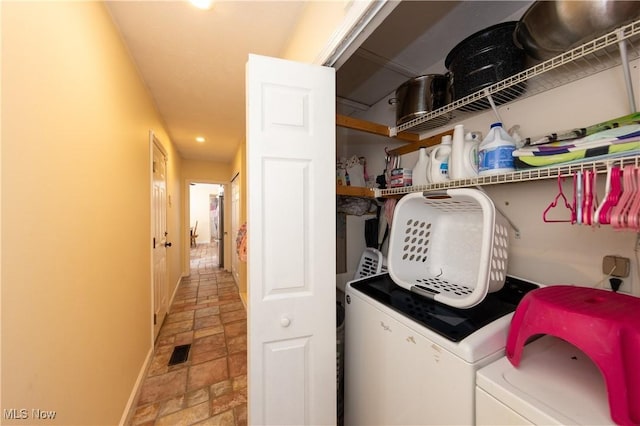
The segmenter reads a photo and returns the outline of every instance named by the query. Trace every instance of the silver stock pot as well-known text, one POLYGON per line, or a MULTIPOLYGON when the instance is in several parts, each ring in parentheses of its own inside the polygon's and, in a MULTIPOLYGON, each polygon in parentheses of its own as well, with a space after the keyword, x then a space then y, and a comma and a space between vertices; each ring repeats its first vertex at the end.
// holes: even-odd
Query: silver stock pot
POLYGON ((396 125, 398 126, 418 117, 442 107, 451 102, 452 97, 451 92, 451 83, 449 75, 435 74, 426 74, 410 79, 397 88, 394 98, 389 99, 389 104, 396 105, 396 125))

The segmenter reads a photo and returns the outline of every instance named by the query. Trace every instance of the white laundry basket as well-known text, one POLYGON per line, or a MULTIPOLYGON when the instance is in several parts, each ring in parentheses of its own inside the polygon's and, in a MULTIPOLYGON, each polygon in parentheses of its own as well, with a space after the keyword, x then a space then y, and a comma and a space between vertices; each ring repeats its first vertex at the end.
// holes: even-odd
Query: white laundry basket
POLYGON ((437 192, 414 193, 404 196, 398 203, 395 210, 391 230, 388 258, 389 275, 400 286, 445 304, 458 308, 469 308, 481 302, 488 292, 500 290, 505 283, 508 258, 508 222, 496 209, 491 199, 484 193, 476 189, 460 188, 437 192))
POLYGON ((357 269, 353 279, 355 280, 384 272, 387 270, 386 260, 381 252, 375 248, 367 247, 363 252, 357 269))

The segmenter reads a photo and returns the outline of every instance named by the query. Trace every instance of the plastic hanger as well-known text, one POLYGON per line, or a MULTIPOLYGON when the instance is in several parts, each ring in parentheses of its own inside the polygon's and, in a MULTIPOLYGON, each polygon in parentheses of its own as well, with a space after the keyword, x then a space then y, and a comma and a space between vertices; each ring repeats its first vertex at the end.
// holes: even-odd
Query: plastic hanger
POLYGON ((636 166, 632 166, 634 171, 633 175, 634 179, 634 198, 627 215, 627 227, 635 230, 640 232, 640 171, 636 166))
POLYGON ((608 180, 610 189, 602 203, 598 218, 599 223, 604 224, 610 224, 611 210, 618 203, 621 193, 621 169, 618 167, 612 167, 610 170, 610 174, 608 173, 609 178, 608 180))
POLYGON ((543 212, 543 221, 547 223, 568 222, 573 222, 575 219, 575 211, 568 201, 566 197, 563 192, 562 185, 563 177, 560 175, 558 175, 557 184, 558 182, 558 193, 554 199, 543 212), (557 206, 559 201, 561 201, 564 203, 564 207, 570 212, 570 219, 549 219, 547 216, 548 213, 557 206))
POLYGON ((579 171, 574 174, 573 180, 574 196, 574 201, 572 217, 572 224, 582 224, 583 198, 584 198, 583 181, 583 171, 579 171))
POLYGON ((602 202, 598 203, 598 205, 595 212, 594 211, 593 220, 594 224, 600 224, 600 213, 604 205, 605 200, 607 199, 610 192, 611 172, 611 166, 607 166, 607 172, 605 180, 605 191, 604 196, 602 202))
POLYGON ((635 187, 636 183, 635 172, 635 166, 626 166, 622 172, 622 177, 623 181, 620 198, 615 206, 611 210, 611 215, 610 220, 612 227, 619 229, 626 228, 628 225, 629 212, 634 201, 635 195, 637 191, 635 187))
POLYGON ((595 207, 597 202, 596 197, 596 181, 595 183, 596 172, 593 170, 586 170, 584 174, 584 183, 585 193, 583 211, 583 223, 588 225, 592 225, 594 223, 593 219, 593 215, 595 211, 595 207))

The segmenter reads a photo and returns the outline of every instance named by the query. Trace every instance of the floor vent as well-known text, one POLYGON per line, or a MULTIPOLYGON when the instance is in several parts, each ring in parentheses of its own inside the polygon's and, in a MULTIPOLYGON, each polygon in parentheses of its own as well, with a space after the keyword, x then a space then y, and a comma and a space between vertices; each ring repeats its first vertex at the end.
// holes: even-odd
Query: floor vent
POLYGON ((187 344, 181 345, 175 347, 172 354, 168 364, 170 366, 178 364, 183 363, 187 360, 191 344, 187 344))

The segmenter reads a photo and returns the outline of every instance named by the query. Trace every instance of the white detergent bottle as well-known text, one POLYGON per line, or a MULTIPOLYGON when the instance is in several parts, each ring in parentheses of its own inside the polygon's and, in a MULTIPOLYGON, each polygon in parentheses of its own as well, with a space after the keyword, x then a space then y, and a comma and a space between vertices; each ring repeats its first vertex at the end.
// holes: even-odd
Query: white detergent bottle
POLYGON ((515 170, 514 161, 512 154, 515 149, 515 140, 502 128, 502 123, 498 122, 492 124, 489 132, 479 146, 478 157, 479 175, 485 175, 510 172, 515 170))
POLYGON ((464 166, 464 126, 460 124, 454 126, 451 151, 448 167, 449 178, 453 180, 461 179, 465 177, 464 166))
POLYGON ((429 178, 431 183, 443 182, 448 180, 448 165, 451 152, 452 139, 451 135, 444 135, 441 140, 441 144, 435 146, 430 153, 429 170, 429 178))
POLYGON ((419 150, 419 157, 412 171, 412 186, 425 185, 429 183, 427 175, 429 159, 426 153, 426 148, 422 146, 419 150))
POLYGON ((475 132, 468 132, 465 136, 465 140, 463 162, 465 173, 465 177, 474 177, 478 176, 478 153, 479 145, 482 139, 482 133, 473 131, 475 132))

